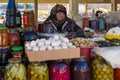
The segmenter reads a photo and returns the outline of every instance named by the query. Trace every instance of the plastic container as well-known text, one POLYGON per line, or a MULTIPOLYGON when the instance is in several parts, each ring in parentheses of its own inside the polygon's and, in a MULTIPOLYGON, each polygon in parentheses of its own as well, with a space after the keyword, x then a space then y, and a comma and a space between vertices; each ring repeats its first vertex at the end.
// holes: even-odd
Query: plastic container
POLYGON ((21 58, 22 60, 23 56, 23 47, 21 46, 14 46, 10 49, 12 50, 11 53, 13 58, 21 58))
POLYGON ((4 80, 27 80, 26 75, 26 70, 25 66, 21 63, 21 59, 17 58, 10 58, 9 61, 8 65, 5 67, 4 78, 4 80))
POLYGON ((49 64, 49 69, 50 79, 48 80, 70 80, 70 68, 69 63, 68 65, 65 61, 61 60, 56 60, 58 61, 51 61, 49 64))
POLYGON ((71 80, 91 80, 91 74, 90 65, 86 59, 85 60, 85 56, 82 56, 78 59, 73 59, 71 63, 71 80))
POLYGON ((86 60, 89 62, 91 62, 92 58, 91 60, 91 49, 93 48, 84 47, 80 47, 80 52, 81 56, 85 56, 86 60))
POLYGON ((28 74, 28 80, 49 80, 49 76, 48 67, 46 63, 42 62, 33 62, 35 63, 30 63, 28 66, 28 72, 27 70, 28 74))
POLYGON ((92 80, 114 80, 114 74, 113 69, 110 64, 107 63, 102 57, 98 56, 97 57, 96 56, 92 62, 92 73, 93 77, 92 75, 92 80))

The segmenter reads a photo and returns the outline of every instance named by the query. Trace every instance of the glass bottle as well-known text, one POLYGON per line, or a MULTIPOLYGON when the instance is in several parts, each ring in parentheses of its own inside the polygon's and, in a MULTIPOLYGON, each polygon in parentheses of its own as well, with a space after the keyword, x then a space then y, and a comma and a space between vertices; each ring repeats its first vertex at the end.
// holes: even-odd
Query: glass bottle
POLYGON ((19 46, 21 43, 20 35, 19 34, 16 30, 12 29, 10 30, 9 31, 9 45, 10 47, 15 46, 19 46))
POLYGON ((94 58, 92 62, 92 74, 93 78, 92 76, 93 79, 91 80, 103 80, 101 79, 106 80, 114 80, 114 76, 113 69, 110 64, 107 63, 102 57, 98 56, 94 58))
POLYGON ((82 56, 78 59, 73 59, 71 62, 71 80, 91 80, 91 74, 90 65, 86 59, 85 60, 85 56, 82 56))
POLYGON ((28 79, 29 80, 49 80, 49 76, 48 67, 46 63, 44 62, 33 62, 29 64, 27 69, 28 71, 27 70, 28 73, 28 77, 27 75, 28 79))
POLYGON ((69 64, 65 63, 67 62, 62 60, 56 60, 58 61, 53 61, 49 62, 49 69, 50 79, 48 80, 70 80, 70 68, 69 64))
POLYGON ((15 0, 9 0, 8 3, 6 13, 6 26, 9 28, 15 28, 16 26, 16 7, 15 0))
POLYGON ((26 75, 26 70, 25 66, 21 63, 21 59, 17 58, 11 58, 10 57, 9 62, 5 68, 4 77, 5 80, 27 80, 26 75))

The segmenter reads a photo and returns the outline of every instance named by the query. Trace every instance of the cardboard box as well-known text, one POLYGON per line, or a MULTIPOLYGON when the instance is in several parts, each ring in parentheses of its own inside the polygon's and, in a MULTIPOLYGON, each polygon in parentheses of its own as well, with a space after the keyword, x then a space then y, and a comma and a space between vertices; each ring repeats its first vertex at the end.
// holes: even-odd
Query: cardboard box
POLYGON ((80 56, 80 48, 73 48, 71 49, 65 49, 57 50, 53 50, 39 51, 28 51, 26 48, 25 50, 28 58, 30 62, 43 61, 53 60, 62 59, 66 59, 79 58, 80 56))

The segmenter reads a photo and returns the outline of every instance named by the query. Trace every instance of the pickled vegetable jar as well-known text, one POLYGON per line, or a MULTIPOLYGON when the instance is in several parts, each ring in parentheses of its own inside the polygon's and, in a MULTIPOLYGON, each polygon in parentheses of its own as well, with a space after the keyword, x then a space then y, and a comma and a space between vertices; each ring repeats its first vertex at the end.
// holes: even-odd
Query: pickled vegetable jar
POLYGON ((20 41, 20 36, 18 32, 16 30, 12 29, 9 31, 9 46, 19 46, 21 44, 20 41))
POLYGON ((78 59, 73 59, 71 62, 71 80, 91 80, 91 73, 90 66, 88 62, 85 58, 85 56, 82 56, 78 59))
POLYGON ((92 61, 92 67, 93 79, 91 80, 114 80, 114 76, 113 69, 110 64, 109 64, 101 57, 97 57, 93 59, 95 60, 92 61))
POLYGON ((7 62, 8 64, 8 59, 11 57, 10 54, 8 46, 3 46, 5 47, 0 47, 0 66, 6 66, 7 62))
POLYGON ((9 61, 8 65, 5 67, 4 78, 6 80, 27 80, 26 75, 26 70, 25 66, 21 63, 21 59, 17 58, 11 58, 7 61, 9 61))
POLYGON ((49 80, 49 76, 48 67, 46 63, 42 62, 33 62, 35 63, 30 63, 28 66, 28 72, 27 70, 28 74, 28 80, 49 80))
POLYGON ((119 68, 115 68, 114 71, 114 80, 120 80, 120 69, 119 68))
POLYGON ((62 60, 56 60, 58 61, 53 61, 49 62, 49 68, 50 80, 70 80, 70 68, 69 64, 65 63, 67 62, 62 60))
POLYGON ((23 47, 21 46, 13 46, 11 49, 11 53, 13 58, 22 58, 23 56, 23 47))

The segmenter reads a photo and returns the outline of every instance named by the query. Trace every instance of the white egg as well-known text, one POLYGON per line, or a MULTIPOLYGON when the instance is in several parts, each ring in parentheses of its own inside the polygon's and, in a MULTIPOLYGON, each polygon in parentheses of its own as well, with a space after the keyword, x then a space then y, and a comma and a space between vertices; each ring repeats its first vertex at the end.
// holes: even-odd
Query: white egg
POLYGON ((59 40, 59 36, 55 35, 53 37, 54 40, 59 40))
POLYGON ((46 46, 42 46, 44 47, 40 47, 39 50, 41 51, 45 51, 46 50, 46 46))
POLYGON ((27 46, 27 50, 31 50, 30 51, 32 50, 32 46, 27 46))
POLYGON ((57 50, 61 49, 61 47, 59 46, 55 46, 54 49, 57 50))
POLYGON ((66 43, 69 43, 69 39, 67 38, 62 38, 62 41, 66 43))
POLYGON ((39 40, 42 41, 43 41, 43 42, 47 40, 43 38, 39 40))
POLYGON ((39 41, 38 46, 41 47, 39 46, 44 46, 46 44, 43 42, 39 41))
POLYGON ((53 47, 51 46, 47 46, 47 50, 53 50, 53 47))
POLYGON ((35 41, 31 41, 31 46, 33 47, 37 45, 37 42, 35 41))
POLYGON ((67 46, 63 46, 60 48, 64 49, 68 49, 68 47, 67 46))
POLYGON ((59 47, 61 43, 61 40, 56 40, 58 41, 54 41, 58 44, 59 47))
POLYGON ((32 50, 35 51, 39 51, 39 47, 35 46, 34 46, 32 50))
POLYGON ((25 46, 25 47, 30 46, 30 43, 26 43, 25 46))
POLYGON ((39 43, 39 39, 36 39, 36 42, 39 43))
POLYGON ((64 42, 59 45, 62 47, 66 46, 68 45, 64 42))
POLYGON ((69 48, 76 48, 76 46, 72 45, 73 46, 69 46, 69 48))
POLYGON ((45 45, 49 46, 50 45, 50 41, 48 40, 46 40, 45 43, 45 45))
POLYGON ((68 44, 67 42, 67 45, 68 47, 73 45, 73 44, 69 42, 68 44))
POLYGON ((54 47, 59 45, 58 42, 55 41, 50 44, 54 47))

